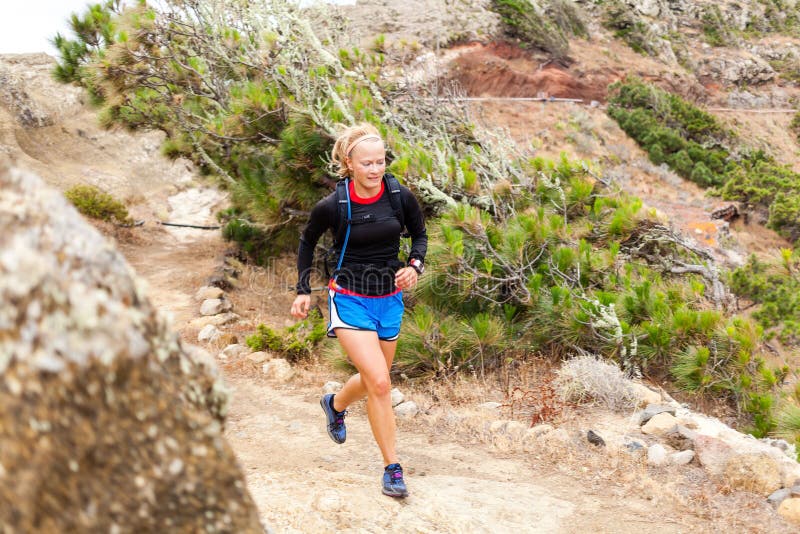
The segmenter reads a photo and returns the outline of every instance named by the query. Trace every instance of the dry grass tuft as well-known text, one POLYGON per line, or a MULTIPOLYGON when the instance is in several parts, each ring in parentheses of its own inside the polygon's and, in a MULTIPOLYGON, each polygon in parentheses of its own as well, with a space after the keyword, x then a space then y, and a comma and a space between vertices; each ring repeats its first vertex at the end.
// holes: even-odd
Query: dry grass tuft
POLYGON ((579 356, 565 362, 556 373, 555 387, 564 400, 572 402, 598 404, 615 411, 622 411, 635 408, 637 401, 635 393, 629 382, 618 367, 600 360, 593 356, 579 356))

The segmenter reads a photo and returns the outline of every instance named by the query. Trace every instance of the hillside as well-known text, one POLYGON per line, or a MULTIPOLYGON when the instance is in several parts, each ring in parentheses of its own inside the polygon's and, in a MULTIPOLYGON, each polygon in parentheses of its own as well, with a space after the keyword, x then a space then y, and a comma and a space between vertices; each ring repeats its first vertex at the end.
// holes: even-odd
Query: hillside
MULTIPOLYGON (((363 407, 356 407, 347 423, 354 444, 334 449, 326 439, 316 402, 326 382, 348 376, 328 363, 329 349, 316 349, 312 358, 289 365, 276 354, 252 353, 243 342, 262 322, 278 330, 291 324, 288 314, 294 273, 292 254, 279 255, 264 268, 249 262, 216 232, 160 226, 159 221, 217 225, 216 212, 231 205, 230 191, 217 186, 202 163, 187 156, 170 161, 161 155, 164 133, 101 128, 83 89, 51 80, 52 59, 42 55, 0 57, 0 148, 13 165, 35 172, 62 191, 77 183, 95 185, 122 199, 142 226, 125 229, 98 222, 149 286, 149 299, 172 319, 185 344, 199 345, 213 355, 233 395, 225 433, 245 473, 249 490, 265 524, 279 532, 340 531, 460 532, 482 530, 552 532, 640 532, 643 525, 667 532, 714 532, 724 529, 753 532, 793 532, 798 515, 773 497, 780 487, 789 504, 800 501, 795 478, 800 472, 786 441, 748 439, 700 413, 704 411, 733 426, 743 421, 732 404, 709 396, 687 394, 672 381, 621 381, 617 394, 636 383, 636 404, 614 411, 600 399, 588 404, 554 401, 553 381, 561 359, 543 353, 515 366, 500 367, 483 380, 469 373, 436 381, 398 379, 397 385, 421 410, 398 424, 401 458, 408 471, 412 495, 403 505, 380 497, 376 487, 378 466, 363 407), (222 274, 229 282, 223 294, 233 313, 200 314, 199 288, 222 274), (667 429, 643 431, 639 418, 645 405, 668 403, 675 418, 667 429), (598 448, 585 439, 590 429, 604 437, 606 445, 598 448), (206 324, 216 324, 218 333, 198 339, 206 324), (676 459, 687 450, 693 450, 688 466, 676 459)), ((775 58, 776 50, 800 50, 799 38, 774 33, 731 35, 723 46, 706 44, 702 7, 718 6, 744 28, 760 12, 741 3, 641 1, 618 2, 649 28, 648 38, 658 45, 640 54, 604 24, 602 2, 578 2, 589 30, 585 38, 570 37, 568 57, 555 61, 545 53, 501 36, 500 20, 480 2, 365 1, 335 10, 355 41, 370 43, 381 32, 392 76, 428 89, 457 83, 461 95, 484 99, 467 102, 466 111, 482 133, 503 129, 518 152, 556 160, 564 153, 574 160, 586 160, 611 189, 632 194, 657 211, 655 219, 677 230, 724 269, 742 265, 750 253, 776 260, 791 243, 753 218, 728 222, 710 217, 714 211, 730 204, 650 158, 608 114, 608 85, 633 74, 709 110, 748 144, 763 149, 797 171, 800 146, 788 129, 794 113, 782 111, 795 105, 800 89, 789 75, 791 58, 775 58), (539 97, 541 101, 509 100, 539 97)), ((797 381, 798 350, 772 341, 771 364, 793 366, 783 385, 790 390, 797 381)))

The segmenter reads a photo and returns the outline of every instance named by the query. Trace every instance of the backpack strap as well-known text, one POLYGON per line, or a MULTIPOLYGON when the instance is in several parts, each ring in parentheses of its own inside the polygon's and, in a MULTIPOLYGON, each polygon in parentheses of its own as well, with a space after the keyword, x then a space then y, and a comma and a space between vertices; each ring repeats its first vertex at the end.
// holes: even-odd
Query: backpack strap
POLYGON ((389 193, 389 198, 392 209, 401 226, 402 237, 408 237, 406 230, 405 232, 404 215, 401 187, 398 179, 388 172, 384 176, 384 180, 389 193))
POLYGON ((339 257, 336 268, 334 272, 334 278, 341 268, 346 248, 350 233, 352 216, 349 189, 349 177, 344 180, 337 183, 337 207, 339 216, 339 224, 337 230, 337 242, 341 243, 339 257), (340 189, 344 190, 344 199, 339 198, 341 193, 340 189), (339 234, 344 231, 343 239, 339 240, 339 234), (342 217, 342 212, 344 212, 344 217, 342 217))
POLYGON ((350 209, 349 200, 349 178, 336 182, 335 197, 337 209, 336 228, 333 247, 341 247, 350 221, 348 214, 350 209))

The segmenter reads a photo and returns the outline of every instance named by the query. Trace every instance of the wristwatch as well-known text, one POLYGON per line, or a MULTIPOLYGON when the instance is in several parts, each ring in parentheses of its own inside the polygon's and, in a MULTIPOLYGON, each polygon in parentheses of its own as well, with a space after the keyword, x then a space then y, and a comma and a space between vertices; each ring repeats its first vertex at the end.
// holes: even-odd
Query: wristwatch
POLYGON ((424 263, 420 260, 417 258, 413 258, 408 261, 408 265, 417 271, 418 275, 422 275, 425 269, 424 263))

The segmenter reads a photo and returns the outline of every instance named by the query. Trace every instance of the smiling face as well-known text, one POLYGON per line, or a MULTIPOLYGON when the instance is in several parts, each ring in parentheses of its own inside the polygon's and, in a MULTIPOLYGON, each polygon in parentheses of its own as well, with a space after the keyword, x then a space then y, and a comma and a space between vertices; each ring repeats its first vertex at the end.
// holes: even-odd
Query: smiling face
POLYGON ((354 147, 346 161, 356 192, 361 197, 368 198, 380 193, 381 181, 386 168, 386 152, 382 139, 365 139, 354 147))

